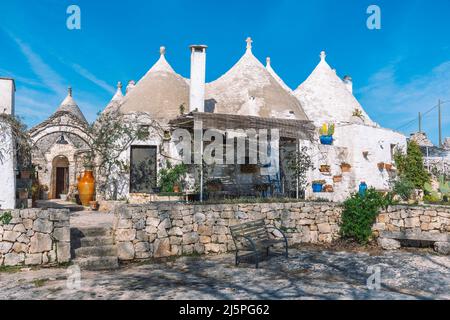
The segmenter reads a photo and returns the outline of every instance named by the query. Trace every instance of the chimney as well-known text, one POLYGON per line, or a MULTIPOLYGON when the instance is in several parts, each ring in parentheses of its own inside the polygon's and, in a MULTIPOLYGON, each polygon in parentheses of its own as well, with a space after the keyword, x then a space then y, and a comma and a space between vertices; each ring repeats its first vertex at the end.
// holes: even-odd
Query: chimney
POLYGON ((205 86, 206 64, 206 52, 207 46, 203 45, 190 45, 191 53, 191 68, 190 91, 190 104, 189 111, 191 112, 196 110, 199 112, 204 112, 205 96, 205 86))
POLYGON ((344 75, 343 81, 348 91, 353 94, 353 85, 352 78, 350 76, 346 75, 345 77, 344 75))
POLYGON ((15 83, 13 79, 7 78, 1 78, 0 76, 0 113, 4 113, 12 115, 16 114, 15 113, 15 83))

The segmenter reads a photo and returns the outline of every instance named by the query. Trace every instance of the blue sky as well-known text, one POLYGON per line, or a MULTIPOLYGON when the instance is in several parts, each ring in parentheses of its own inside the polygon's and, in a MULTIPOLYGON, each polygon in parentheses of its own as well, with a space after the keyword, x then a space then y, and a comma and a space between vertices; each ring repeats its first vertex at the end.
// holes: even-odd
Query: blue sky
MULTIPOLYGON (((320 50, 327 50, 327 60, 340 76, 350 74, 354 81, 355 94, 371 117, 382 125, 395 129, 414 119, 419 111, 425 111, 436 105, 438 99, 450 100, 450 43, 448 18, 450 0, 425 1, 421 0, 345 0, 339 1, 257 0, 178 0, 152 1, 74 0, 0 1, 0 75, 16 78, 16 111, 31 126, 45 119, 54 111, 65 96, 68 84, 74 87, 74 96, 88 120, 93 121, 98 111, 103 109, 114 93, 117 81, 139 80, 159 57, 159 46, 167 46, 167 58, 176 71, 184 76, 189 77, 189 44, 208 44, 207 80, 211 81, 224 74, 245 52, 245 37, 253 37, 253 52, 264 63, 266 55, 272 57, 272 66, 291 88, 296 88, 311 72, 318 62, 320 50), (366 8, 372 4, 380 5, 383 24, 381 30, 369 30, 366 26, 366 8), (74 3, 81 8, 81 30, 67 30, 66 25, 66 8, 74 3)), ((424 118, 424 128, 433 141, 437 141, 437 112, 433 111, 424 118)), ((444 125, 444 136, 450 136, 450 103, 443 105, 444 125)), ((417 128, 417 122, 401 129, 408 134, 417 128)))

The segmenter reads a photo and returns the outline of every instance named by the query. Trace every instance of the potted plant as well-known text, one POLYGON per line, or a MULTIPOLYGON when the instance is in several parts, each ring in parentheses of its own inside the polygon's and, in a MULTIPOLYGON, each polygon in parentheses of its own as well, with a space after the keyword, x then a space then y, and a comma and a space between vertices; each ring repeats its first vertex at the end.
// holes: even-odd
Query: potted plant
POLYGON ((393 167, 393 165, 389 163, 385 163, 385 165, 384 166, 387 171, 392 171, 393 167))
POLYGON ((63 193, 59 195, 61 200, 63 201, 67 201, 68 197, 68 195, 63 193))
POLYGON ((332 170, 331 169, 330 165, 321 165, 319 171, 323 173, 328 173, 332 170))
POLYGON ((326 145, 332 145, 333 143, 333 137, 335 129, 335 125, 333 124, 323 124, 319 130, 321 144, 326 145))
POLYGON ((94 200, 92 201, 90 201, 89 204, 92 211, 98 211, 99 209, 99 205, 98 201, 94 200))
POLYGON ((47 185, 41 185, 40 188, 41 196, 42 200, 48 200, 49 188, 47 185))
POLYGON ((323 185, 325 185, 326 181, 324 180, 314 180, 312 183, 312 188, 314 193, 318 193, 323 191, 323 185))
POLYGON ((344 172, 350 172, 351 168, 351 165, 345 162, 343 162, 342 164, 341 162, 340 168, 341 166, 341 171, 344 172))
POLYGON ((385 167, 385 163, 383 162, 379 162, 377 165, 378 169, 381 171, 383 171, 385 167))
POLYGON ((328 184, 324 186, 323 189, 324 192, 330 193, 334 192, 334 189, 332 185, 331 185, 328 184))
POLYGON ((333 181, 334 183, 338 183, 342 182, 342 175, 337 175, 339 176, 335 176, 333 177, 333 181))

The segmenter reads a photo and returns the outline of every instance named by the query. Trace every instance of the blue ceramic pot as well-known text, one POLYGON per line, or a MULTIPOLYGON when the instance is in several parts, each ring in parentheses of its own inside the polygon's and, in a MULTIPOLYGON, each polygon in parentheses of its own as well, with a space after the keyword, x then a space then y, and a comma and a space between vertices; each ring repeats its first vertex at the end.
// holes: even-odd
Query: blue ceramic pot
POLYGON ((333 136, 331 135, 322 135, 321 137, 320 135, 320 140, 321 144, 326 145, 332 145, 333 143, 333 136))
POLYGON ((314 193, 318 193, 322 192, 323 188, 323 185, 321 184, 314 183, 313 182, 312 187, 314 193))
POLYGON ((361 182, 361 184, 359 186, 359 193, 361 197, 364 197, 368 188, 367 184, 365 182, 361 182))

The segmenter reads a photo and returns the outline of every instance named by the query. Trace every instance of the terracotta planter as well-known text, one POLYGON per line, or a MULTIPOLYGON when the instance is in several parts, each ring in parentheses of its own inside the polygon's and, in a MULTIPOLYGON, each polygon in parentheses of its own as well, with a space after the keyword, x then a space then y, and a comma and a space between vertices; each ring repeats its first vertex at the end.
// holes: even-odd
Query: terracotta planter
POLYGON ((333 181, 334 183, 338 183, 342 182, 342 176, 335 176, 333 177, 333 181))
POLYGON ((92 170, 86 170, 83 176, 80 180, 78 184, 78 189, 80 200, 83 206, 89 206, 91 200, 92 201, 93 201, 95 190, 95 181, 92 170))
POLYGON ((323 192, 327 192, 329 193, 334 192, 334 189, 332 185, 325 185, 323 189, 325 191, 323 192))
POLYGON ((392 171, 393 165, 391 164, 386 163, 385 166, 384 166, 387 171, 392 171))
POLYGON ((341 171, 344 172, 350 172, 351 170, 351 166, 348 164, 341 164, 341 171))
POLYGON ((180 188, 179 185, 174 185, 173 188, 174 193, 179 193, 180 192, 180 188))
POLYGON ((377 166, 380 171, 384 170, 385 166, 386 165, 382 162, 381 162, 377 164, 377 166))
POLYGON ((329 173, 331 171, 331 167, 328 165, 321 165, 319 171, 323 173, 329 173))

